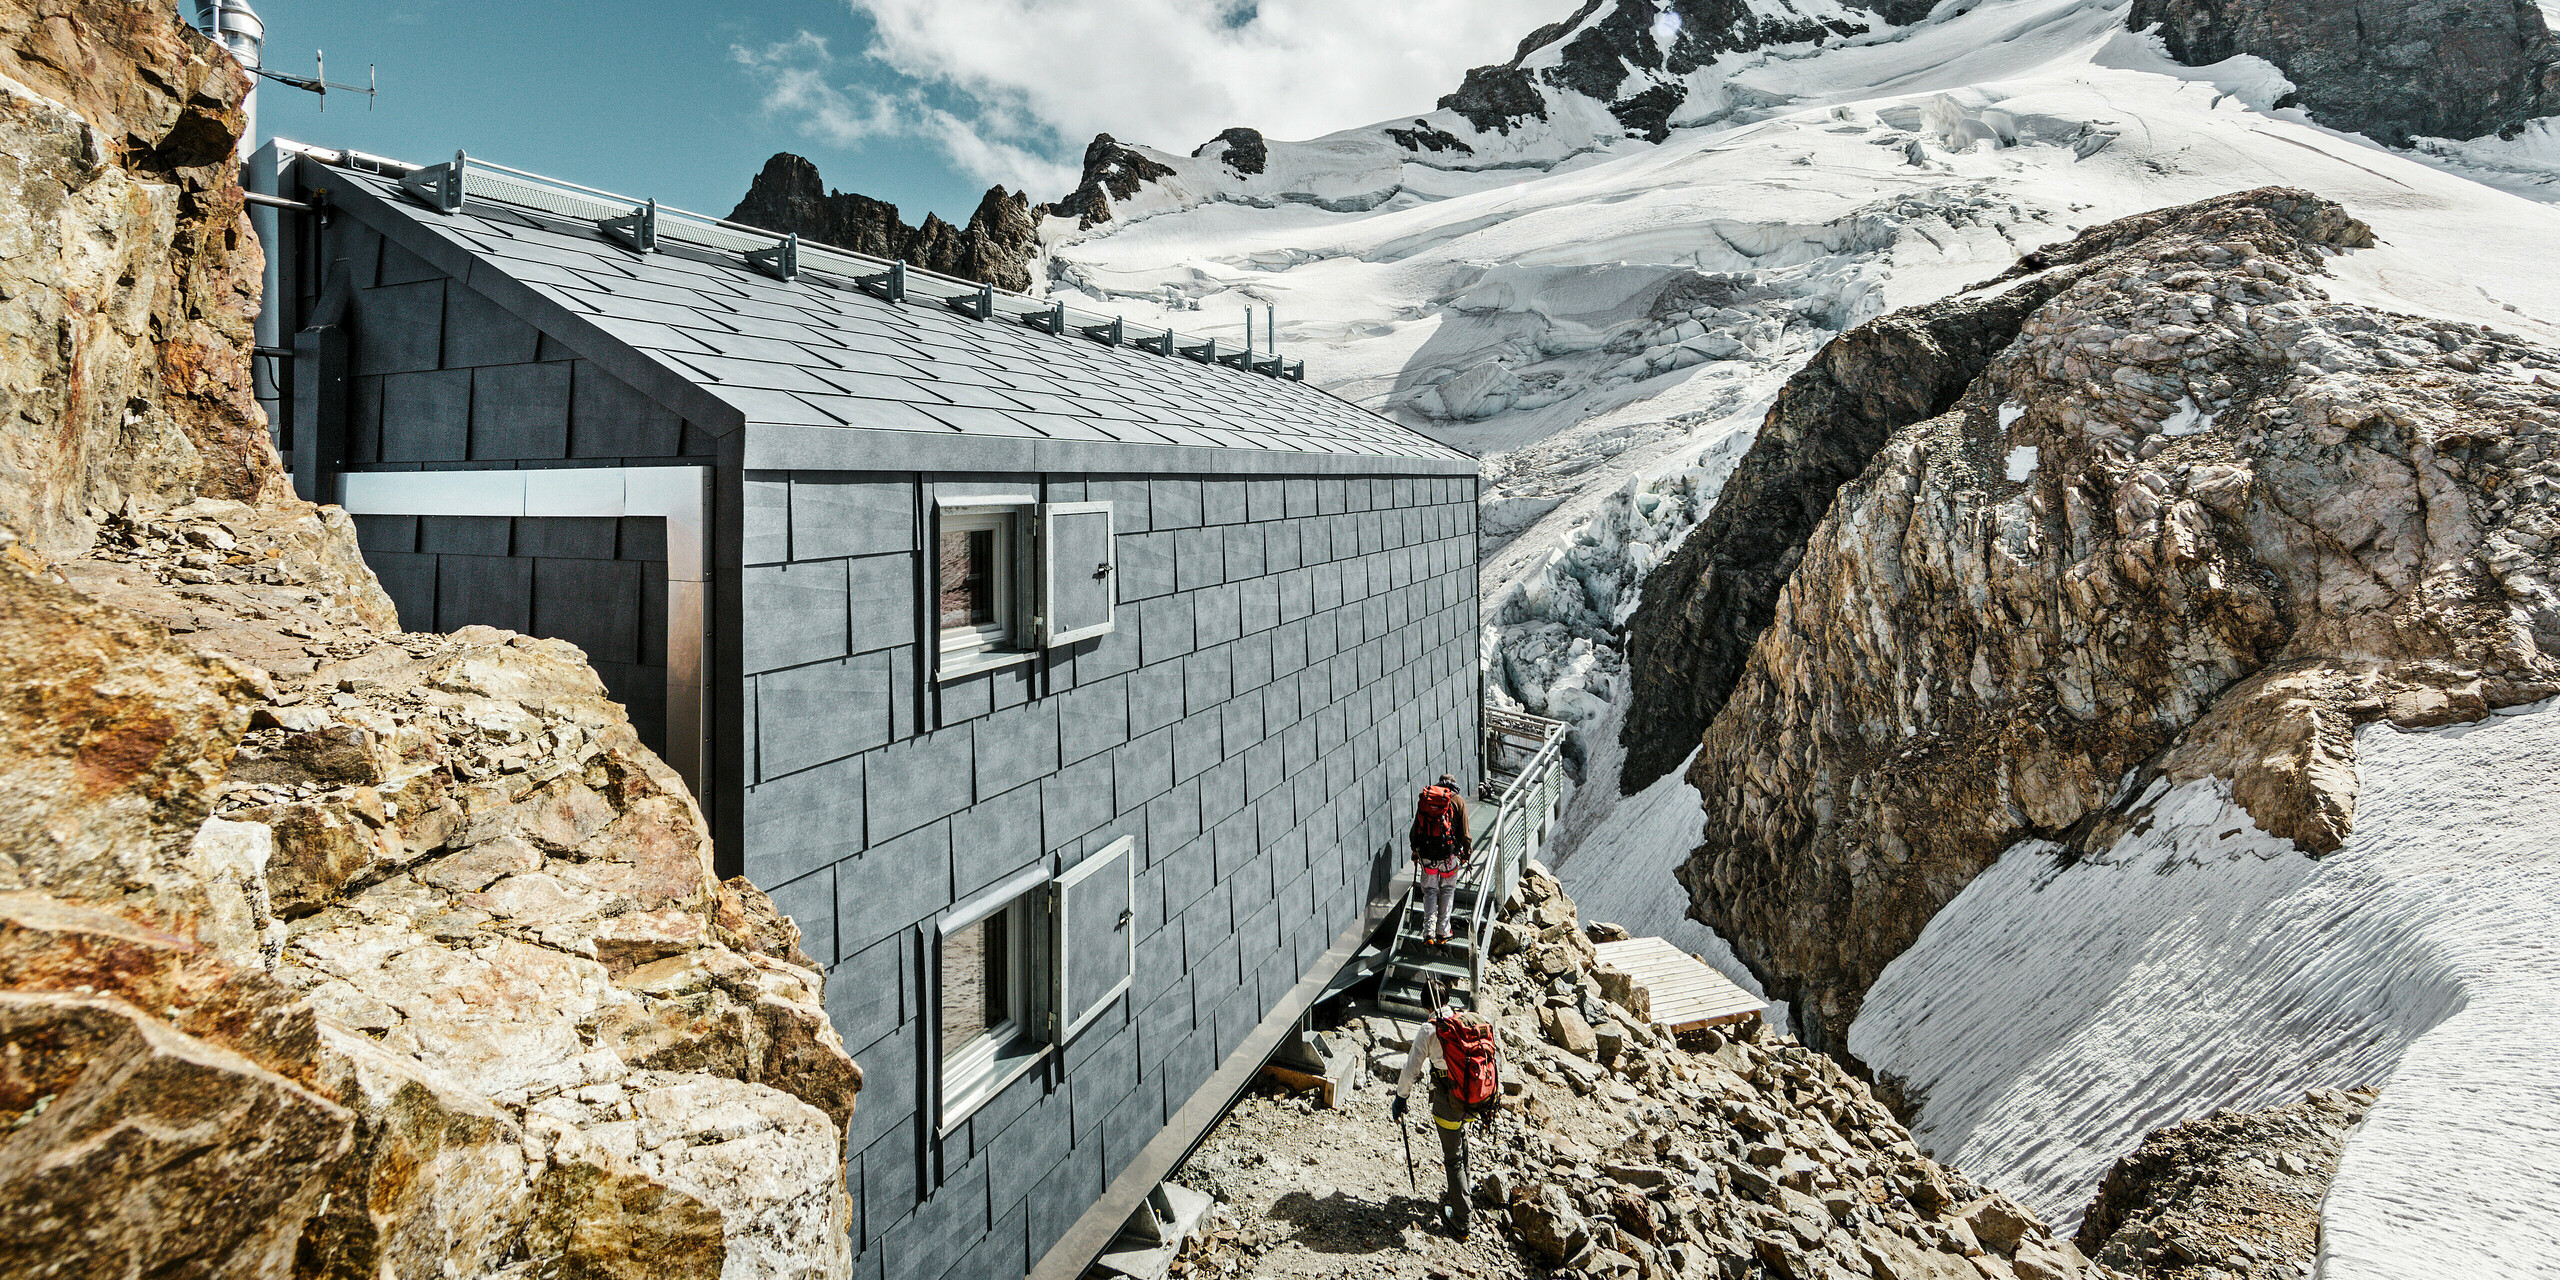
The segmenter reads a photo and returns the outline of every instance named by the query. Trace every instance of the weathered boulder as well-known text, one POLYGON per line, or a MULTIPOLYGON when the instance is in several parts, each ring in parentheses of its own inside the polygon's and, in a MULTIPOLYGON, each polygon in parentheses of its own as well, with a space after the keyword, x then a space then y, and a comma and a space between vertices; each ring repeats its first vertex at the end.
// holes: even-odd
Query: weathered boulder
POLYGON ((300 1223, 327 1195, 326 1171, 347 1150, 352 1126, 348 1110, 239 1054, 184 1034, 119 998, 0 990, 0 1196, 0 1269, 13 1276, 176 1275, 283 1277, 291 1274, 300 1223))

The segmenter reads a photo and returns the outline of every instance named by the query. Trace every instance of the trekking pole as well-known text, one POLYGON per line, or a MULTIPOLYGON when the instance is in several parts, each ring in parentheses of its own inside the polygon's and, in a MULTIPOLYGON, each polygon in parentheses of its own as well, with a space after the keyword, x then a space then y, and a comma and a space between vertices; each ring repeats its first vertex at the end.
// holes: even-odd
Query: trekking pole
POLYGON ((1404 1142, 1404 1147, 1408 1165, 1409 1187, 1418 1194, 1418 1177, 1415 1170, 1415 1163, 1410 1140, 1410 1127, 1399 1119, 1397 1123, 1404 1142))

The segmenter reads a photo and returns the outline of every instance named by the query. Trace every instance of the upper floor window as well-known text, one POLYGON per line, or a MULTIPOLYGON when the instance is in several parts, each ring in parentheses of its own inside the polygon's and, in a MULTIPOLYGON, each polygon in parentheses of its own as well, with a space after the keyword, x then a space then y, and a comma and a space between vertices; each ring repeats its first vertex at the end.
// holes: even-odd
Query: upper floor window
POLYGON ((1018 508, 947 508, 942 514, 938 553, 938 601, 940 648, 944 668, 977 655, 1022 648, 1015 641, 1017 527, 1021 522, 1018 508))

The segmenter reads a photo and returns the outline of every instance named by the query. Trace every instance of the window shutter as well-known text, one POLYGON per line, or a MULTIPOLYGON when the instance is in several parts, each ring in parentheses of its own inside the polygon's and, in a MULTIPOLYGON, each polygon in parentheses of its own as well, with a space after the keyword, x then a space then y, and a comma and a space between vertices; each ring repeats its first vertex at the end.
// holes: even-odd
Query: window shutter
POLYGON ((1039 509, 1040 532, 1039 647, 1055 647, 1113 631, 1116 562, 1110 502, 1043 503, 1039 509))
POLYGON ((1055 1043, 1064 1045, 1130 988, 1134 971, 1133 838, 1124 837, 1055 878, 1053 940, 1057 986, 1055 1043))

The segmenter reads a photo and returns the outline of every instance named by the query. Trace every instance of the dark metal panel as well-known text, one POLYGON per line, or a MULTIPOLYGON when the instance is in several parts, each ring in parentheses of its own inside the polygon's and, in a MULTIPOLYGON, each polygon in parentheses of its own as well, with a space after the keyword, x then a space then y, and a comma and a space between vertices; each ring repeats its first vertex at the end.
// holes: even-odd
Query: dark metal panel
POLYGON ((514 521, 510 517, 496 516, 418 516, 420 529, 418 549, 424 552, 503 557, 511 554, 514 521))
POLYGON ((794 475, 789 505, 794 557, 856 556, 915 549, 914 485, 911 478, 852 472, 803 472, 794 475))
MULTIPOLYGON (((643 664, 647 651, 641 648, 642 619, 646 601, 645 582, 653 576, 663 581, 663 571, 653 574, 646 563, 630 561, 545 558, 534 560, 532 634, 565 640, 584 649, 591 659, 600 663, 643 664)), ((656 654, 663 665, 663 648, 656 654)))
POLYGON ((540 345, 538 331, 503 307, 457 281, 444 290, 442 367, 449 368, 529 363, 537 359, 540 345))
POLYGON ((889 654, 879 652, 756 675, 758 761, 763 777, 790 773, 888 743, 892 697, 889 654))
POLYGON ((497 366, 478 369, 473 373, 471 455, 474 459, 515 460, 553 460, 567 457, 571 394, 571 365, 564 363, 497 366))
POLYGON ((593 361, 573 361, 570 425, 571 456, 582 458, 658 458, 678 456, 681 445, 681 419, 676 412, 656 402, 593 361))
POLYGON ((520 632, 530 632, 533 561, 527 559, 457 555, 439 557, 436 630, 450 632, 468 625, 482 624, 520 632))
POLYGON ((472 374, 466 370, 399 373, 383 379, 381 458, 384 462, 461 461, 468 457, 472 374))
MULTIPOLYGON (((525 556, 595 560, 617 559, 621 517, 522 517, 515 520, 513 531, 513 554, 525 556)), ((637 561, 645 559, 664 560, 663 546, 655 557, 636 555, 621 558, 637 561)))
POLYGON ((834 877, 831 869, 823 868, 806 877, 766 890, 776 908, 800 928, 802 952, 820 966, 832 966, 836 960, 836 911, 834 877))
POLYGON ((961 812, 953 818, 949 875, 954 899, 965 898, 1038 860, 1043 852, 1044 808, 1042 786, 1035 784, 1024 784, 961 812))
POLYGON ((439 278, 357 291, 353 300, 353 322, 356 333, 355 367, 367 374, 386 374, 432 370, 439 367, 445 282, 439 278))
POLYGON ((848 651, 846 579, 843 561, 812 564, 750 567, 741 570, 741 618, 744 673, 753 674, 846 655, 848 651))
MULTIPOLYGON (((743 873, 759 885, 785 882, 860 852, 864 848, 866 759, 859 756, 767 782, 746 790, 743 803, 743 873)), ((879 936, 879 929, 867 935, 855 930, 847 937, 879 936)))

